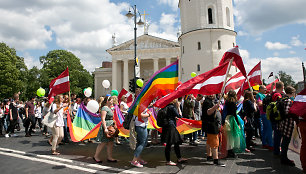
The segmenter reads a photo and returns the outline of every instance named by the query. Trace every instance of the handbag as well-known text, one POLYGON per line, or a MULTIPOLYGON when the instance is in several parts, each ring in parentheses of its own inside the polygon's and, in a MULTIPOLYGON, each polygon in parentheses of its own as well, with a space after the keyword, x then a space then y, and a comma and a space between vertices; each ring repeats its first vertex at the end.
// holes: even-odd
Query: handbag
POLYGON ((130 123, 130 128, 129 137, 130 135, 129 140, 129 144, 131 149, 134 150, 136 149, 137 140, 136 136, 137 138, 137 135, 135 129, 135 119, 132 119, 130 123))
POLYGON ((112 125, 111 125, 107 127, 108 131, 108 133, 106 135, 107 138, 112 138, 118 136, 119 132, 118 128, 116 126, 112 125))
POLYGON ((51 109, 44 117, 42 121, 42 125, 43 124, 51 128, 53 128, 57 119, 58 116, 52 112, 52 106, 51 109))

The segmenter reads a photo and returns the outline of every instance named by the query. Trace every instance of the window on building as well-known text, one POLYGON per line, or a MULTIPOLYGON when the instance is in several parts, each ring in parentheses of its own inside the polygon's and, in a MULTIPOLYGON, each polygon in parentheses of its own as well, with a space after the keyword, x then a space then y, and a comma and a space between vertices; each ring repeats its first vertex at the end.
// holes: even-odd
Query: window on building
POLYGON ((233 47, 235 47, 235 43, 233 43, 233 47))
POLYGON ((221 42, 222 41, 218 40, 218 50, 222 49, 221 48, 221 42))
POLYGON ((197 71, 200 71, 200 65, 198 63, 197 67, 197 71))
POLYGON ((208 11, 208 16, 209 24, 213 24, 213 12, 212 8, 209 8, 208 11))
POLYGON ((201 44, 202 43, 198 42, 198 50, 201 50, 201 44))
POLYGON ((226 7, 226 12, 227 22, 227 26, 231 27, 230 26, 230 12, 228 7, 226 7))
POLYGON ((183 55, 184 53, 184 45, 183 47, 183 55))

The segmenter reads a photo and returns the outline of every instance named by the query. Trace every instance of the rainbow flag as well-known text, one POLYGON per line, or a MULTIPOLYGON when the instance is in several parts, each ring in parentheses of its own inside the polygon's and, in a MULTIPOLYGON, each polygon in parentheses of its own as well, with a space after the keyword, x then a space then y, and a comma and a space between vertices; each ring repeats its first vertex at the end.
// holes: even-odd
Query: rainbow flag
POLYGON ((157 114, 154 108, 149 108, 149 112, 150 110, 152 114, 148 119, 148 124, 147 129, 155 129, 159 131, 160 133, 162 132, 162 128, 157 125, 157 119, 156 121, 157 115, 157 114))
MULTIPOLYGON (((173 63, 165 67, 154 73, 144 86, 140 93, 134 101, 131 106, 128 112, 138 116, 144 111, 155 98, 159 97, 164 96, 172 92, 177 88, 178 84, 178 60, 173 63)), ((138 120, 142 121, 140 117, 138 117, 138 120)))
POLYGON ((182 134, 189 134, 202 129, 202 121, 192 120, 184 118, 179 118, 177 121, 177 127, 176 127, 179 133, 182 134))
POLYGON ((99 129, 101 125, 101 119, 99 114, 91 113, 91 112, 87 110, 86 106, 82 103, 78 109, 76 116, 73 121, 73 123, 71 122, 71 118, 69 112, 67 112, 67 126, 68 124, 71 139, 73 142, 77 142, 85 140, 90 138, 94 138, 98 135, 99 129))
POLYGON ((128 137, 129 137, 129 130, 126 130, 123 126, 124 117, 121 111, 120 112, 120 108, 116 105, 114 105, 114 115, 113 120, 114 120, 117 127, 119 131, 119 136, 128 137))

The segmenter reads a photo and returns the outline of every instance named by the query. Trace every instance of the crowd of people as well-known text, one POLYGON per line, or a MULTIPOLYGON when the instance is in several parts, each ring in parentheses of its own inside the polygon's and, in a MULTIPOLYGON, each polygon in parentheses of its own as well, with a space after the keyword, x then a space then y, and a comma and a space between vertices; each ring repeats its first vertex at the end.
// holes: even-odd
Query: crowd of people
MULTIPOLYGON (((182 157, 180 146, 184 143, 193 146, 197 146, 202 140, 206 140, 206 145, 207 161, 212 161, 214 165, 225 167, 225 164, 220 162, 219 158, 237 158, 239 153, 249 153, 256 150, 260 144, 255 143, 256 138, 262 142, 261 146, 266 149, 270 150, 273 154, 280 157, 280 163, 283 165, 295 166, 294 161, 290 160, 287 155, 289 145, 294 127, 294 121, 299 125, 304 125, 306 120, 299 117, 291 115, 288 112, 294 100, 295 94, 295 89, 290 86, 285 87, 281 81, 275 84, 276 90, 267 92, 266 86, 262 85, 259 87, 259 91, 245 91, 243 98, 238 100, 236 92, 232 90, 223 96, 215 95, 204 96, 200 94, 196 96, 192 95, 187 95, 181 98, 175 99, 166 106, 166 121, 162 128, 162 132, 159 140, 157 130, 151 130, 152 144, 160 143, 165 146, 165 153, 166 165, 177 165, 177 163, 183 163, 188 160, 182 157), (180 135, 176 127, 176 122, 178 118, 184 118, 195 120, 202 121, 202 129, 198 131, 185 135, 180 135), (172 144, 178 161, 174 162, 170 160, 170 154, 172 144), (272 104, 275 104, 279 114, 275 116, 271 111, 272 104), (238 111, 238 103, 243 103, 242 109, 238 111)), ((47 113, 51 112, 56 115, 56 119, 51 128, 52 134, 48 142, 52 147, 51 153, 58 156, 60 153, 56 148, 59 143, 69 143, 69 130, 67 127, 67 112, 70 112, 72 117, 76 114, 82 100, 73 95, 69 99, 68 95, 60 95, 56 96, 52 105, 46 100, 42 101, 33 97, 24 103, 20 101, 18 94, 15 94, 12 99, 5 100, 1 105, 0 116, 1 116, 0 129, 0 136, 4 133, 4 137, 17 136, 14 132, 15 130, 20 131, 20 125, 23 124, 26 138, 31 136, 37 125, 43 134, 48 136, 48 130, 47 126, 42 124, 42 120, 47 113)), ((102 163, 100 154, 106 145, 107 151, 107 162, 118 162, 112 155, 114 144, 121 145, 118 137, 108 137, 110 130, 109 126, 114 125, 114 106, 117 105, 124 116, 127 117, 129 108, 126 102, 126 97, 124 94, 119 100, 117 96, 111 96, 108 94, 98 99, 100 107, 98 112, 101 116, 102 123, 96 140, 100 142, 93 157, 94 162, 98 163, 102 163)), ((141 155, 148 142, 148 119, 152 114, 151 110, 147 109, 138 116, 133 116, 130 131, 135 131, 135 140, 134 155, 131 161, 131 165, 138 167, 143 167, 147 163, 141 155)), ((301 156, 302 169, 306 170, 305 145, 302 143, 301 156)), ((84 97, 83 102, 85 106, 92 99, 84 97)), ((138 87, 135 92, 135 99, 140 92, 138 87)))

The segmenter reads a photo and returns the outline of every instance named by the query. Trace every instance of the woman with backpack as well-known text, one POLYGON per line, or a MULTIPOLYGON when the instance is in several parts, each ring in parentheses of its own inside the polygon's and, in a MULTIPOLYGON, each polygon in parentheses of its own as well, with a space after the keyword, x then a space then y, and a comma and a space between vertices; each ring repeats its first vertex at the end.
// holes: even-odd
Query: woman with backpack
POLYGON ((187 161, 187 159, 181 157, 180 149, 179 145, 183 142, 180 135, 176 128, 176 120, 181 117, 179 114, 177 106, 178 106, 177 101, 178 103, 177 99, 176 99, 169 103, 170 104, 166 106, 166 112, 165 119, 167 120, 167 124, 166 124, 161 128, 163 129, 162 134, 162 143, 166 143, 165 152, 166 161, 166 165, 176 166, 177 164, 171 161, 170 158, 171 146, 174 145, 174 148, 178 163, 182 163, 187 161))

